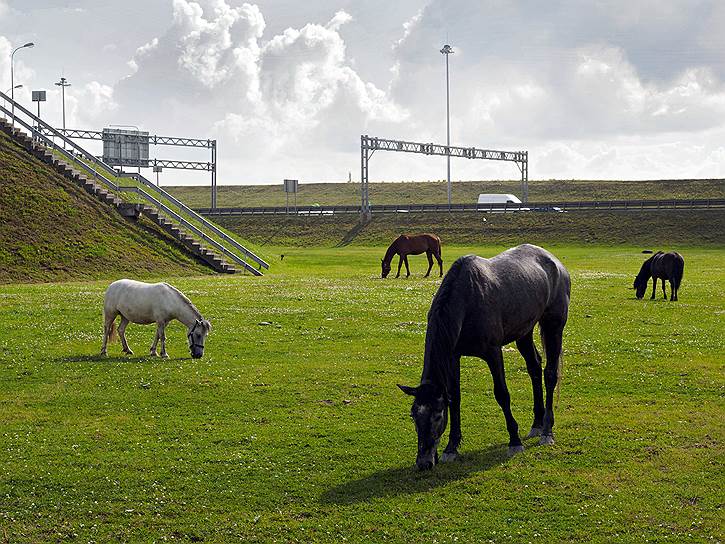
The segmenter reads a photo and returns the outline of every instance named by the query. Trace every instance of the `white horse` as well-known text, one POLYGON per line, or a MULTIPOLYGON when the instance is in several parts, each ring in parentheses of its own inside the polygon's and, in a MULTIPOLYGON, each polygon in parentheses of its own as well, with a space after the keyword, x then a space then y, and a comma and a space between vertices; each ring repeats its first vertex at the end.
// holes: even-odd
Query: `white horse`
POLYGON ((133 354, 125 338, 125 330, 129 322, 140 324, 157 323, 156 335, 150 350, 151 355, 157 356, 156 348, 160 339, 161 344, 161 357, 168 358, 165 345, 165 328, 171 320, 177 319, 187 327, 187 335, 190 351, 193 358, 199 358, 203 356, 205 338, 211 330, 211 325, 200 313, 187 297, 177 289, 166 283, 150 284, 127 279, 114 281, 106 290, 104 302, 104 334, 101 355, 106 355, 108 341, 113 339, 115 332, 115 320, 117 316, 122 315, 118 330, 124 353, 133 354))

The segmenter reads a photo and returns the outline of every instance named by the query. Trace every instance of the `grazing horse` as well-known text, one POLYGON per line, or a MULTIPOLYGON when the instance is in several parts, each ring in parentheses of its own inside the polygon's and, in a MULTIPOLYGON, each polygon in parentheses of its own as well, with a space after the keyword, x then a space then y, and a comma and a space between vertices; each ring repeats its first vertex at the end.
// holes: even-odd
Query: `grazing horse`
POLYGON ((203 356, 205 340, 211 329, 211 325, 200 313, 187 297, 177 289, 166 283, 151 284, 125 279, 112 282, 106 291, 104 301, 104 334, 101 355, 106 355, 108 341, 113 339, 115 332, 115 320, 117 316, 122 315, 118 330, 124 353, 133 354, 125 338, 125 330, 129 322, 140 324, 157 323, 156 335, 149 352, 156 357, 157 342, 161 342, 161 356, 167 358, 165 342, 165 328, 171 320, 177 319, 187 327, 187 336, 190 352, 193 358, 199 358, 203 356))
POLYGON ((665 287, 665 282, 669 280, 671 291, 671 301, 677 301, 679 287, 683 276, 684 268, 684 259, 679 253, 675 252, 664 253, 660 250, 644 262, 633 283, 633 287, 636 291, 636 298, 642 299, 646 291, 649 278, 652 277, 653 281, 653 290, 650 299, 655 299, 657 282, 658 278, 662 280, 662 288, 664 299, 667 299, 665 287))
POLYGON ((388 248, 382 262, 382 278, 386 278, 391 270, 391 262, 395 254, 400 255, 396 277, 397 279, 400 275, 401 266, 404 262, 407 273, 406 277, 410 276, 409 266, 407 256, 410 255, 418 255, 425 252, 427 256, 429 267, 424 277, 428 277, 433 265, 433 257, 435 257, 440 267, 440 276, 443 276, 443 261, 441 255, 441 242, 438 236, 431 234, 419 234, 411 236, 407 235, 402 235, 395 239, 388 248))
POLYGON ((554 424, 553 402, 554 392, 558 381, 563 330, 567 320, 570 297, 570 278, 566 269, 551 253, 537 246, 524 244, 487 259, 472 255, 461 257, 452 265, 433 300, 428 316, 423 370, 420 385, 415 387, 397 385, 405 393, 415 397, 411 412, 418 435, 417 467, 422 470, 432 468, 438 461, 438 443, 446 428, 449 412, 451 422, 449 440, 442 457, 443 462, 456 459, 461 438, 460 417, 460 356, 476 356, 485 360, 493 377, 494 395, 504 414, 509 435, 509 455, 523 450, 516 422, 510 410, 510 398, 505 379, 502 346, 514 341, 526 362, 533 388, 533 424, 527 437, 540 436, 540 444, 554 444, 552 428, 554 424), (533 341, 534 326, 538 323, 546 359, 544 378, 547 402, 544 406, 542 386, 542 361, 533 341))

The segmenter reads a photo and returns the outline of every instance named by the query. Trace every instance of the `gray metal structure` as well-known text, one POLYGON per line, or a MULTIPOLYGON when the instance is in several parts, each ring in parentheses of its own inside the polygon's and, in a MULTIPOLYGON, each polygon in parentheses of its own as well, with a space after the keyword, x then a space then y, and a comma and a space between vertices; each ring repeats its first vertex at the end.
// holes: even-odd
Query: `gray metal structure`
MULTIPOLYGON (((167 160, 147 158, 137 162, 131 161, 123 164, 129 166, 138 166, 146 168, 162 168, 207 171, 211 173, 211 208, 215 209, 217 205, 217 141, 212 139, 203 139, 179 137, 161 136, 144 133, 138 134, 132 132, 126 136, 126 142, 132 142, 134 138, 140 138, 145 145, 160 145, 202 148, 210 149, 210 162, 176 160, 167 160)), ((94 140, 104 141, 104 131, 77 129, 59 129, 54 130, 67 138, 94 140)), ((52 135, 52 132, 45 130, 45 134, 52 135)))
POLYGON ((136 186, 120 186, 115 179, 116 173, 114 169, 64 135, 62 129, 56 129, 36 116, 30 111, 10 98, 5 93, 0 93, 0 98, 12 102, 13 109, 9 110, 4 106, 0 106, 0 112, 14 117, 18 124, 31 132, 35 130, 40 143, 49 150, 60 155, 67 164, 75 166, 79 172, 88 172, 88 177, 116 193, 133 193, 192 233, 255 276, 261 276, 261 268, 269 269, 269 265, 263 260, 215 225, 171 195, 142 176, 135 174, 130 175, 143 185, 143 188, 136 186), (55 140, 59 140, 67 145, 68 149, 57 144, 55 140), (253 260, 259 267, 255 268, 247 260, 253 260), (154 192, 156 196, 152 195, 149 191, 154 192), (160 200, 165 200, 169 205, 160 200))
POLYGON ((284 190, 286 194, 286 209, 289 213, 289 194, 292 193, 294 194, 294 203, 295 213, 297 210, 297 200, 298 184, 298 180, 294 179, 284 179, 283 182, 284 186, 284 190))
POLYGON ((471 147, 450 146, 439 144, 414 142, 379 138, 361 134, 361 206, 360 210, 363 215, 369 215, 372 211, 369 200, 369 161, 376 150, 391 151, 464 158, 471 159, 482 159, 515 162, 521 173, 522 203, 528 202, 528 151, 510 151, 488 150, 471 147))
MULTIPOLYGON (((446 145, 450 147, 450 110, 449 87, 449 55, 455 53, 450 45, 445 44, 439 52, 445 56, 446 68, 446 128, 447 140, 446 145)), ((450 168, 450 153, 447 156, 447 199, 449 207, 452 203, 452 194, 450 168)))
MULTIPOLYGON (((523 213, 600 212, 643 212, 705 210, 725 210, 725 199, 668 199, 648 200, 632 199, 627 200, 530 202, 526 204, 479 204, 475 203, 453 204, 449 207, 446 203, 434 204, 413 204, 409 203, 372 205, 372 211, 376 214, 443 213, 451 212, 458 213, 523 213)), ((283 205, 274 207, 223 207, 212 210, 208 208, 197 208, 197 213, 207 216, 283 215, 289 212, 283 205)), ((343 214, 359 214, 360 208, 356 205, 336 205, 332 206, 300 206, 296 213, 301 216, 327 216, 343 214)))

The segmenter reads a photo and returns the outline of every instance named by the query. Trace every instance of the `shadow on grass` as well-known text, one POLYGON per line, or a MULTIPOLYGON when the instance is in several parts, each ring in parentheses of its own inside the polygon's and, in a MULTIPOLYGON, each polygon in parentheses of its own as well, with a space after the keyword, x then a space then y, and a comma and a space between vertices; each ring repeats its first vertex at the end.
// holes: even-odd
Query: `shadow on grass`
POLYGON ((158 362, 181 361, 192 361, 193 357, 177 357, 165 359, 149 355, 133 356, 117 355, 104 356, 97 354, 91 355, 72 355, 53 357, 52 361, 56 363, 149 363, 158 362))
POLYGON ((508 445, 502 444, 491 446, 482 450, 463 453, 458 461, 439 465, 429 471, 421 472, 416 470, 412 458, 410 466, 387 469, 370 475, 364 478, 341 484, 325 492, 319 500, 324 504, 352 504, 386 496, 411 494, 429 491, 506 462, 509 458, 507 454, 508 445))
POLYGON ((355 226, 346 233, 343 237, 334 247, 339 248, 344 247, 350 244, 362 231, 366 227, 368 223, 363 221, 359 221, 355 226))

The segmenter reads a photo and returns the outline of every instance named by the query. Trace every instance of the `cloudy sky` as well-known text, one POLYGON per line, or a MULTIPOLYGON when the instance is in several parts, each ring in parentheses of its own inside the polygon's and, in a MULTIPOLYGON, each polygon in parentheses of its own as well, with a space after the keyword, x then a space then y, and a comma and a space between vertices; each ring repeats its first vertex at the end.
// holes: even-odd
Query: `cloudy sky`
MULTIPOLYGON (((99 129, 112 123, 137 125, 153 133, 218 139, 219 143, 219 183, 278 183, 287 176, 309 181, 359 180, 359 138, 361 134, 428 142, 445 142, 445 63, 439 50, 444 43, 451 43, 451 128, 453 145, 529 151, 531 179, 725 177, 725 2, 720 0, 573 0, 564 1, 509 0, 363 0, 272 0, 249 3, 235 0, 0 0, 0 82, 3 91, 9 87, 9 56, 13 47, 32 40, 38 45, 16 54, 16 82, 25 85, 18 97, 30 104, 30 89, 48 89, 42 116, 60 125, 60 96, 53 83, 63 74, 73 85, 67 90, 68 127, 99 129)), ((379 152, 371 161, 371 181, 444 179, 446 159, 379 152)), ((519 174, 512 164, 460 159, 452 161, 453 179, 517 178, 519 174)), ((161 182, 207 182, 206 177, 167 171, 161 182)), ((179 157, 177 149, 160 147, 151 151, 159 158, 179 157)), ((206 160, 193 150, 185 155, 191 160, 206 160)))

